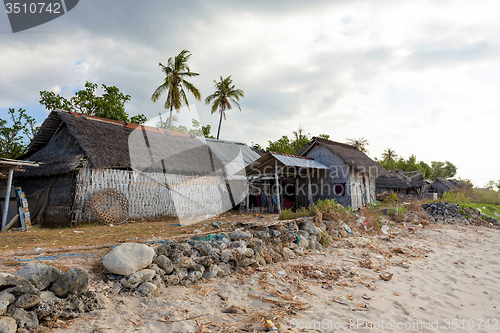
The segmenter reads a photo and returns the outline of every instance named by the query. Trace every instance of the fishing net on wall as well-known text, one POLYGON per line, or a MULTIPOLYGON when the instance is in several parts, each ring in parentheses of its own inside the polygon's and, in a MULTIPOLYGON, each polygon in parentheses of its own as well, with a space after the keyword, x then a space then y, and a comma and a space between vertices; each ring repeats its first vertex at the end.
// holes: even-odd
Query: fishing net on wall
POLYGON ((129 216, 129 204, 128 200, 124 194, 118 190, 110 188, 105 188, 95 193, 92 197, 90 204, 90 209, 93 216, 100 222, 108 224, 119 224, 125 222, 129 216))

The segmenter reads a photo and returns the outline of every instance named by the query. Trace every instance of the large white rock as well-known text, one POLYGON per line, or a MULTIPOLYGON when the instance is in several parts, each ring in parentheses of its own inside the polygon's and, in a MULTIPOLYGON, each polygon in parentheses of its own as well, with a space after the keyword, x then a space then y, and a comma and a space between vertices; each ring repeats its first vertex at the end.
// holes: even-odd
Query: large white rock
POLYGON ((107 271, 115 274, 128 276, 141 269, 146 267, 151 264, 155 253, 154 249, 144 244, 130 243, 126 243, 116 247, 104 257, 103 264, 107 271))

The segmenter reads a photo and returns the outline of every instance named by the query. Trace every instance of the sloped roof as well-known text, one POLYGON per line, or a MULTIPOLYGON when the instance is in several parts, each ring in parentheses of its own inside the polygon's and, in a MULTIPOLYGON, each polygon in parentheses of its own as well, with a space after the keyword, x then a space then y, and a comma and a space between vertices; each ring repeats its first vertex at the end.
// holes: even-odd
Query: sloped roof
POLYGON ((252 163, 245 168, 246 176, 266 175, 274 173, 276 165, 276 163, 280 172, 285 168, 289 168, 292 169, 294 174, 302 169, 329 169, 328 167, 319 162, 307 157, 285 154, 270 152, 268 152, 252 163))
POLYGON ((414 172, 393 171, 389 171, 387 175, 381 175, 377 177, 376 184, 377 188, 392 189, 400 189, 415 188, 424 185, 425 181, 424 177, 420 171, 414 172))
POLYGON ((63 173, 77 169, 85 158, 93 168, 112 168, 131 169, 149 172, 153 171, 182 174, 201 175, 210 173, 221 168, 223 164, 205 143, 187 134, 157 128, 117 121, 60 110, 56 110, 51 113, 30 145, 28 151, 22 158, 34 161, 41 161, 46 163, 35 170, 29 170, 26 175, 47 175, 63 173))
POLYGON ((388 175, 387 170, 355 147, 351 145, 346 144, 333 141, 318 137, 313 137, 311 142, 297 152, 297 155, 306 156, 309 151, 316 145, 321 145, 325 147, 341 159, 347 164, 361 171, 373 172, 373 170, 377 170, 377 175, 388 175))
POLYGON ((211 139, 207 138, 206 143, 211 150, 226 167, 228 179, 233 179, 235 174, 259 158, 260 155, 244 143, 222 140, 211 139))

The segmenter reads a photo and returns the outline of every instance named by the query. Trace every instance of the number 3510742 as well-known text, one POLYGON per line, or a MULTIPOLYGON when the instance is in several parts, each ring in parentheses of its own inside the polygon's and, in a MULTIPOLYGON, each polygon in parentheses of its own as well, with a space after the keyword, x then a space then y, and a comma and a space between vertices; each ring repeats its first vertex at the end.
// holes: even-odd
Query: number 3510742
POLYGON ((46 3, 41 2, 39 3, 24 4, 16 3, 5 3, 7 13, 10 14, 12 13, 17 14, 21 13, 26 14, 30 13, 32 14, 45 12, 46 13, 61 14, 61 7, 60 3, 50 3, 46 4, 46 3))

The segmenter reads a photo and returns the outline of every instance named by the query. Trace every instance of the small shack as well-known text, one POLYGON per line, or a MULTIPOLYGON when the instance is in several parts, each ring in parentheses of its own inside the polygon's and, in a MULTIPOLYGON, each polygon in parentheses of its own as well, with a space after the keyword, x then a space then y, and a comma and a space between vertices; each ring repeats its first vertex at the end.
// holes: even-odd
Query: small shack
POLYGON ((311 142, 297 152, 297 155, 311 158, 329 168, 328 178, 317 178, 319 188, 323 189, 318 195, 314 197, 314 200, 321 199, 332 198, 341 204, 347 207, 351 207, 356 210, 361 208, 375 201, 376 193, 376 178, 381 175, 388 175, 385 169, 354 146, 317 137, 313 137, 311 142))
POLYGON ((272 152, 268 152, 246 167, 245 171, 249 181, 248 197, 246 202, 247 208, 256 207, 261 207, 270 208, 269 211, 281 211, 282 208, 295 208, 312 205, 314 198, 319 192, 317 188, 318 179, 322 179, 327 177, 328 167, 316 161, 311 158, 272 152))
POLYGON ((421 171, 404 172, 400 170, 396 171, 389 171, 388 174, 382 174, 377 177, 376 182, 376 193, 380 194, 387 191, 415 197, 422 198, 427 184, 421 171))
MULTIPOLYGON (((228 182, 234 173, 218 158, 225 150, 216 148, 220 143, 212 141, 206 142, 190 135, 163 129, 112 120, 60 110, 50 112, 23 158, 45 163, 38 168, 27 167, 26 172, 17 177, 17 184, 23 188, 27 195, 40 191, 47 192, 45 209, 38 222, 44 226, 64 226, 97 220, 90 208, 92 197, 98 192, 105 189, 113 189, 126 198, 129 219, 160 219, 170 215, 188 219, 194 216, 210 217, 231 208, 235 199, 231 200, 228 182)), ((231 157, 240 153, 234 144, 232 155, 225 158, 232 161, 231 157)), ((244 157, 235 163, 247 163, 244 157)))
POLYGON ((457 189, 459 186, 459 182, 456 181, 452 179, 448 179, 439 177, 437 177, 435 181, 427 188, 426 192, 429 193, 437 193, 438 197, 442 196, 444 192, 451 190, 457 189))

